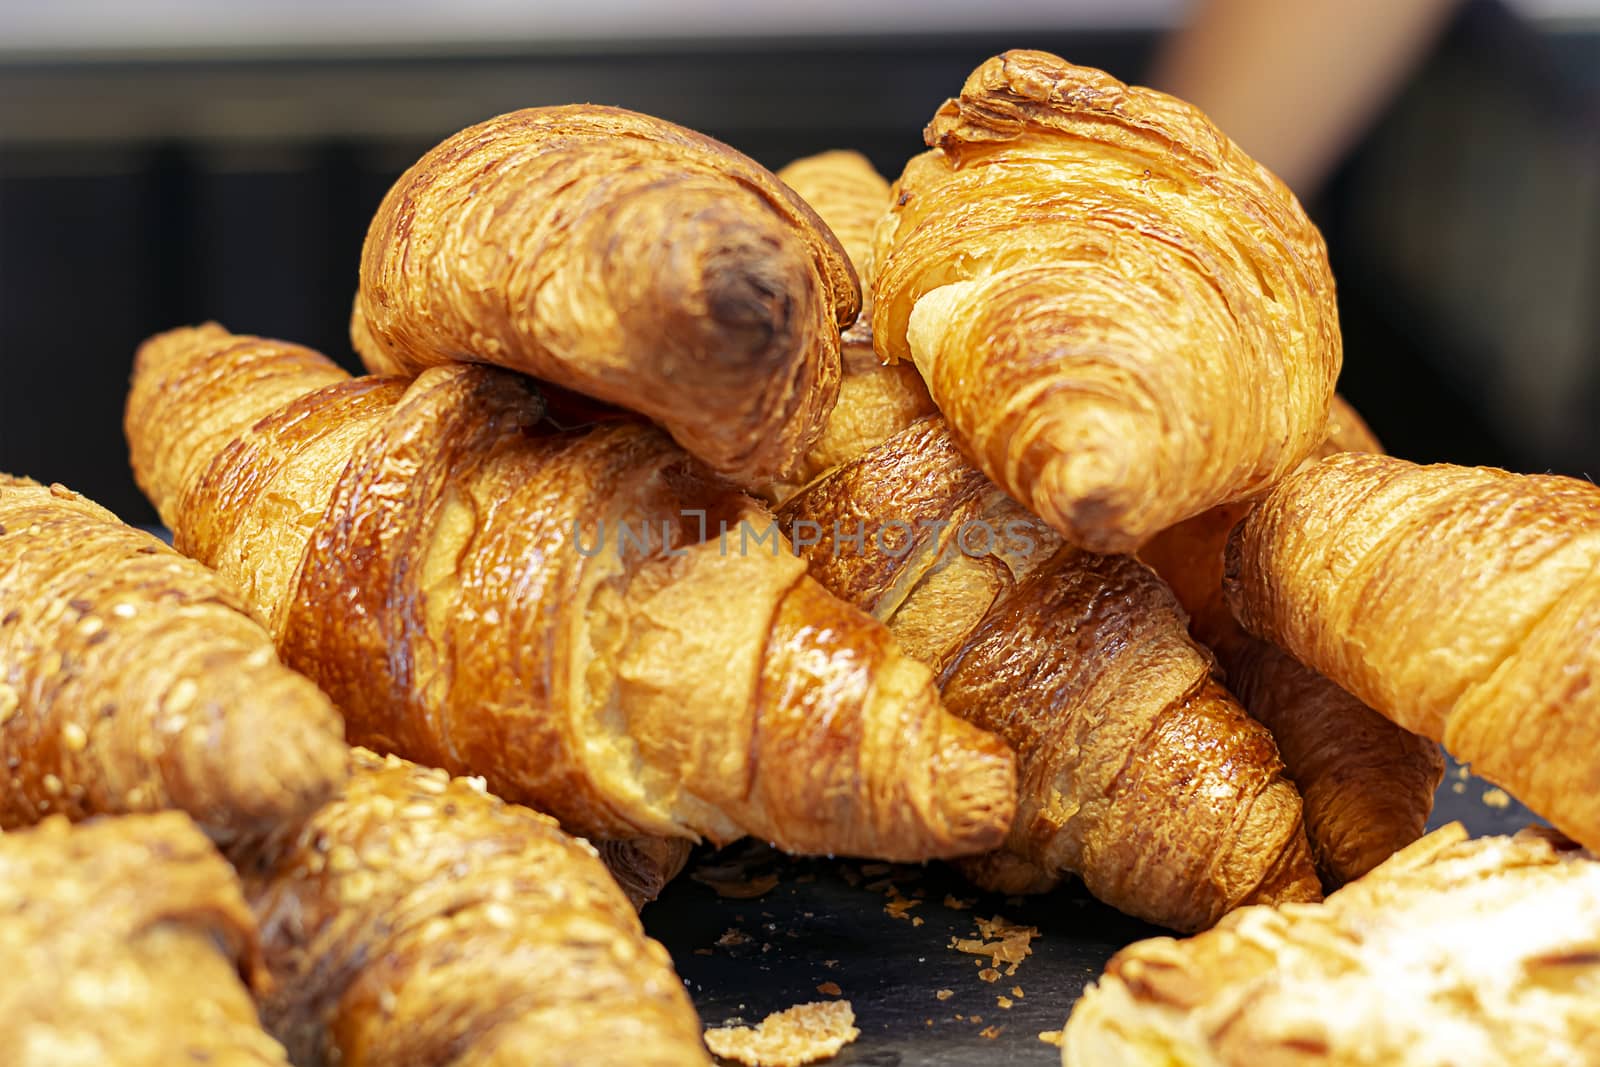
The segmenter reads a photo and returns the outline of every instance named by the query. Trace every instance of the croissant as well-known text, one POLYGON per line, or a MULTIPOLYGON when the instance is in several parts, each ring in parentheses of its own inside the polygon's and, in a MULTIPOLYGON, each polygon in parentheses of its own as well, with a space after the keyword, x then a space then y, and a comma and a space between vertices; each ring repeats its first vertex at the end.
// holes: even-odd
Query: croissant
POLYGON ((612 876, 637 911, 655 900, 667 884, 679 875, 686 865, 692 848, 691 842, 682 838, 640 837, 625 839, 597 840, 593 845, 612 876))
POLYGON ((299 346, 232 335, 214 325, 162 334, 140 348, 126 420, 136 475, 187 552, 234 580, 268 621, 286 660, 320 683, 344 711, 351 741, 486 780, 494 793, 556 816, 569 831, 596 838, 758 836, 791 851, 921 859, 984 851, 1003 840, 1014 806, 1014 758, 1002 741, 944 712, 927 668, 902 653, 883 626, 827 594, 782 545, 769 517, 643 422, 625 420, 574 433, 539 425, 539 402, 517 375, 461 364, 432 369, 415 380, 347 377, 323 357, 299 346))
POLYGON ((1123 949, 1078 1002, 1064 1031, 1063 1063, 1101 1067, 1338 1067, 1379 1064, 1407 1067, 1499 1067, 1506 1064, 1583 1065, 1595 1063, 1600 1043, 1600 863, 1535 833, 1470 840, 1459 824, 1452 824, 1417 842, 1318 905, 1242 909, 1192 940, 1150 939, 1123 949))
POLYGON ((645 936, 629 903, 590 848, 562 833, 553 820, 487 795, 480 783, 357 749, 349 787, 297 832, 274 841, 242 862, 247 895, 258 918, 273 992, 263 1000, 262 1017, 299 1067, 472 1067, 491 1064, 708 1065, 697 1017, 663 947, 645 936))
POLYGON ((1321 440, 1342 356, 1334 290, 1323 241, 1289 190, 1186 103, 1041 52, 1013 51, 986 61, 938 112, 924 135, 932 150, 912 159, 894 188, 894 203, 875 234, 873 332, 878 352, 890 361, 913 360, 960 443, 987 475, 1077 545, 1099 552, 1128 552, 1175 522, 1262 489, 1292 471, 1321 440))
MULTIPOLYGON (((777 504, 820 474, 864 452, 920 416, 936 411, 918 372, 908 364, 882 364, 872 346, 870 299, 864 299, 861 315, 841 337, 842 378, 838 399, 818 440, 788 477, 760 488, 761 496, 777 504)), ((864 282, 869 278, 873 228, 890 203, 889 186, 864 157, 852 151, 829 151, 793 162, 778 172, 779 177, 806 200, 835 234, 864 282)))
POLYGON ((426 153, 390 190, 371 223, 361 257, 361 281, 351 340, 375 373, 408 373, 459 359, 497 364, 644 413, 715 470, 750 484, 783 476, 817 438, 838 392, 839 330, 853 321, 859 308, 859 282, 837 241, 809 207, 769 172, 724 144, 655 118, 612 107, 572 106, 519 110, 463 130, 426 153))
POLYGON ((68 1067, 103 1064, 118 1067, 171 1067, 175 1064, 209 1064, 215 1067, 289 1067, 283 1049, 262 1030, 246 980, 258 984, 263 978, 255 925, 233 871, 187 816, 171 812, 106 819, 76 826, 56 815, 27 830, 0 835, 0 965, 8 979, 0 983, 0 1044, 9 1067, 68 1067))
POLYGON ((1600 488, 1574 479, 1444 465, 1420 466, 1386 456, 1346 453, 1319 461, 1272 490, 1233 533, 1226 552, 1225 592, 1241 625, 1323 674, 1401 727, 1434 740, 1589 848, 1600 843, 1600 687, 1600 641, 1600 488))
MULTIPOLYGON (((1252 715, 1273 732, 1289 775, 1303 795, 1308 838, 1325 886, 1331 889, 1361 876, 1422 833, 1445 767, 1438 746, 1390 722, 1333 683, 1267 643, 1252 638, 1240 628, 1227 607, 1222 588, 1223 555, 1230 531, 1250 509, 1253 499, 1221 505, 1161 533, 1142 548, 1139 556, 1169 583, 1190 616, 1192 634, 1215 651, 1225 669, 1229 686, 1252 715)), ((1382 447, 1353 409, 1336 395, 1321 456, 1347 451, 1380 452, 1382 447)))
POLYGON ((1063 544, 963 459, 944 423, 936 416, 919 421, 791 498, 778 514, 818 580, 837 594, 885 621, 905 647, 934 666, 947 709, 1015 746, 1019 761, 1018 813, 1003 853, 963 864, 970 877, 999 892, 1040 892, 1073 871, 1097 897, 1130 914, 1177 929, 1200 930, 1242 903, 1318 899, 1319 892, 1301 820, 1301 804, 1267 731, 1250 719, 1214 677, 1212 657, 1189 637, 1175 598, 1149 569, 1127 556, 1097 556, 1063 544))
POLYGON ((0 475, 0 755, 6 769, 0 788, 0 828, 13 829, 57 812, 75 821, 93 815, 180 809, 194 817, 218 842, 228 843, 298 819, 335 793, 346 770, 341 718, 315 685, 278 663, 270 637, 216 575, 68 489, 0 475))

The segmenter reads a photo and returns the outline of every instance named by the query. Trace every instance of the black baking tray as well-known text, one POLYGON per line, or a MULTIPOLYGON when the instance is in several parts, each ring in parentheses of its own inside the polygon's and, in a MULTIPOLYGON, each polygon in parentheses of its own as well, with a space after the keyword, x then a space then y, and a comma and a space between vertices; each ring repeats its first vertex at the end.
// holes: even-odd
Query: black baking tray
MULTIPOLYGON (((1135 940, 1166 933, 1098 903, 1075 882, 1046 896, 1025 899, 980 894, 945 865, 899 866, 827 859, 792 859, 746 843, 715 853, 705 849, 642 915, 648 932, 667 947, 707 1026, 747 1022, 798 1003, 830 999, 832 982, 852 1004, 861 1034, 830 1063, 879 1067, 953 1067, 972 1064, 1058 1064, 1061 1052, 1038 1038, 1041 1032, 1060 1031, 1077 997, 1116 951, 1135 940), (983 980, 991 961, 957 951, 951 941, 978 938, 976 919, 996 917, 1035 927, 1040 933, 1014 974, 983 980), (756 899, 725 897, 733 870, 732 891, 747 882, 754 893, 776 877, 776 885, 756 899), (886 907, 895 898, 918 900, 898 919, 886 907)), ((1538 820, 1524 808, 1452 762, 1438 794, 1430 828, 1459 820, 1475 835, 1510 833, 1538 820)))

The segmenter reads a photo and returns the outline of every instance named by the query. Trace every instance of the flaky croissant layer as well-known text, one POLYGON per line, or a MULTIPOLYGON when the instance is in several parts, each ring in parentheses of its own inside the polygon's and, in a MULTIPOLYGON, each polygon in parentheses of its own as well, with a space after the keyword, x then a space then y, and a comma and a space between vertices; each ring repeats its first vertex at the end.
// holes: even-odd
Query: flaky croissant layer
POLYGON ((915 363, 956 436, 986 474, 1070 540, 1094 551, 1125 553, 1176 521, 1262 489, 1292 470, 1320 441, 1342 357, 1334 290, 1323 241, 1290 192, 1188 104, 1042 52, 1012 51, 984 62, 935 116, 924 135, 931 150, 908 163, 875 238, 872 328, 880 355, 915 363))
POLYGON ((1227 549, 1225 588, 1230 606, 1245 629, 1278 645, 1403 727, 1444 744, 1445 748, 1587 846, 1600 843, 1600 645, 1600 488, 1575 479, 1445 465, 1421 466, 1385 456, 1344 453, 1315 463, 1271 491, 1233 533, 1227 549))
POLYGON ((283 1048, 262 1030, 250 992, 267 988, 255 924, 233 870, 194 823, 180 812, 102 818, 77 826, 56 815, 31 828, 0 835, 0 1053, 8 1067, 172 1067, 176 1064, 210 1064, 216 1067, 289 1067, 283 1048))
POLYGON ((805 203, 764 168, 727 146, 671 123, 622 109, 577 105, 515 111, 463 130, 425 154, 386 195, 367 232, 352 338, 370 371, 411 373, 452 361, 486 362, 518 370, 650 416, 708 465, 748 485, 786 475, 818 436, 839 389, 839 330, 854 321, 859 305, 858 281, 839 243, 805 203))
POLYGON ((1002 854, 984 856, 963 869, 987 888, 1008 892, 1041 891, 1074 872, 1097 897, 1126 912, 1181 930, 1202 929, 1239 904, 1316 899, 1319 893, 1303 828, 1300 796, 1285 778, 1273 740, 1214 679, 1214 661, 1186 634, 1182 610, 1155 574, 1129 556, 1099 556, 1062 544, 966 461, 937 415, 919 421, 804 489, 779 509, 819 582, 885 621, 906 647, 934 666, 948 710, 1010 741, 1019 757, 1018 814, 1002 854), (861 523, 873 551, 840 553, 834 543, 802 537, 802 530, 861 523))
POLYGON ((279 662, 271 640, 226 581, 72 491, 0 475, 0 766, 0 828, 13 829, 54 813, 78 820, 94 815, 181 809, 192 816, 220 843, 231 843, 301 819, 337 789, 346 773, 341 717, 314 685, 279 662))
POLYGON ((301 1067, 489 1067, 502 1064, 679 1067, 708 1064, 695 1012, 662 946, 644 936, 630 904, 590 847, 563 834, 553 820, 487 795, 480 783, 356 749, 350 786, 297 832, 285 834, 242 861, 249 901, 259 917, 273 989, 263 1002, 263 1018, 301 1067))
MULTIPOLYGON (((1423 833, 1445 767, 1438 745, 1384 718, 1333 682, 1268 643, 1252 637, 1234 620, 1225 600, 1223 586, 1224 553, 1230 532, 1255 504, 1255 498, 1219 506, 1160 533, 1139 554, 1170 584, 1189 616, 1192 634, 1216 652, 1229 684, 1249 712, 1273 732, 1289 773, 1305 800, 1308 837, 1325 885, 1332 889, 1363 875, 1423 833)), ((1326 437, 1315 458, 1347 451, 1382 452, 1381 445, 1355 411, 1336 395, 1326 437)))
POLYGON ((1064 1033, 1063 1062, 1069 1067, 1369 1067, 1497 1067, 1527 1064, 1545 1067, 1590 1067, 1600 1055, 1600 954, 1600 862, 1538 832, 1471 840, 1457 823, 1414 843, 1322 904, 1242 909, 1214 928, 1184 942, 1162 937, 1137 943, 1119 953, 1075 1006, 1064 1033))
POLYGON ((232 578, 270 622, 286 660, 315 679, 345 711, 350 739, 460 773, 482 774, 496 793, 556 815, 569 830, 593 837, 756 835, 793 851, 856 854, 911 860, 976 852, 999 843, 1014 811, 1014 758, 1003 742, 944 711, 927 668, 904 655, 881 624, 827 594, 781 546, 768 516, 649 426, 633 420, 564 433, 540 421, 540 401, 515 374, 464 364, 431 369, 416 379, 349 378, 322 357, 298 346, 230 335, 215 325, 160 335, 141 348, 127 418, 136 474, 174 529, 178 546, 232 578), (768 536, 750 546, 718 537, 722 528, 768 536))

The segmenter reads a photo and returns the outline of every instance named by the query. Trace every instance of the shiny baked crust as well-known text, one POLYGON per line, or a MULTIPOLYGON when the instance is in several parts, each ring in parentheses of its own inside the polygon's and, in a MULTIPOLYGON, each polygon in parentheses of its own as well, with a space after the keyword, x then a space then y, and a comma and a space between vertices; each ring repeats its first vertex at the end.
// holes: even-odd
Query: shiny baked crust
POLYGON ((915 362, 958 439, 986 474, 1076 544, 1098 551, 1131 551, 1156 532, 1210 507, 1257 492, 1291 471, 1321 440, 1342 356, 1334 290, 1322 239, 1288 189, 1187 104, 1042 52, 1011 51, 983 63, 925 131, 930 151, 911 159, 894 188, 894 204, 875 235, 873 333, 880 356, 915 362))
POLYGON ((351 338, 371 371, 410 373, 457 359, 498 364, 645 414, 710 466, 748 485, 785 475, 817 438, 838 392, 840 330, 854 322, 861 301, 855 274, 840 245, 807 205, 769 172, 724 144, 662 120, 616 108, 576 105, 514 111, 463 130, 428 152, 396 182, 372 220, 362 254, 360 290, 351 338))
POLYGON ((559 1049, 563 1063, 671 1065, 707 1065, 698 1018, 664 948, 644 935, 632 907, 590 847, 564 834, 552 819, 491 797, 480 783, 357 749, 349 787, 299 830, 242 861, 247 895, 260 920, 265 958, 273 983, 261 1015, 301 1067, 487 1067, 492 1064, 551 1062, 551 1050, 559 1049))
POLYGON ((1225 587, 1230 606, 1246 630, 1275 643, 1400 725, 1434 740, 1588 847, 1600 842, 1600 686, 1600 488, 1576 479, 1445 465, 1421 466, 1386 456, 1346 453, 1321 460, 1272 490, 1233 533, 1227 549, 1225 587))
POLYGON ((1018 815, 1006 843, 1007 857, 986 856, 964 865, 969 877, 1004 892, 1044 891, 1066 873, 1077 873, 1094 894, 1123 911, 1176 929, 1199 930, 1242 903, 1316 899, 1320 895, 1302 825, 1300 797, 1285 778, 1274 742, 1213 677, 1213 660, 1188 635, 1182 610, 1154 573, 1128 556, 1096 556, 1062 544, 963 458, 937 415, 920 421, 791 498, 779 512, 819 582, 884 621, 908 650, 934 664, 947 709, 1011 742, 1019 757, 1018 815), (836 523, 848 531, 860 523, 868 551, 839 551, 831 532, 836 523))
POLYGON ((494 793, 554 815, 582 836, 760 837, 789 850, 914 860, 986 850, 1002 840, 1014 808, 1014 758, 1003 742, 944 712, 927 668, 901 652, 884 626, 827 594, 781 546, 766 514, 645 423, 631 419, 581 431, 557 431, 539 421, 541 407, 522 378, 493 368, 454 363, 411 380, 349 377, 306 348, 229 334, 215 325, 160 335, 141 348, 127 418, 136 474, 176 532, 177 546, 233 579, 270 622, 286 661, 314 678, 345 712, 350 740, 458 773, 483 775, 494 793), (196 462, 185 441, 211 456, 196 462))
POLYGON ((216 1067, 288 1067, 284 1051, 260 1026, 248 983, 264 988, 255 924, 233 871, 188 816, 169 812, 101 819, 77 826, 56 815, 32 828, 0 835, 0 1024, 0 1044, 7 1067, 171 1067, 176 1064, 210 1064, 216 1067))
POLYGON ((1422 839, 1318 905, 1242 909, 1190 941, 1161 938, 1136 943, 1118 954, 1075 1006, 1064 1033, 1063 1062, 1074 1067, 1351 1067, 1381 1063, 1398 1067, 1498 1067, 1507 1063, 1579 1067, 1593 1063, 1600 1044, 1600 951, 1600 863, 1535 833, 1472 840, 1454 823, 1422 839))
POLYGON ((340 715, 313 684, 279 663, 271 638, 219 576, 72 491, 0 475, 0 766, 0 828, 14 829, 55 813, 77 820, 93 815, 182 809, 220 843, 230 843, 300 819, 336 791, 346 772, 340 715))
MULTIPOLYGON (((1445 766, 1438 745, 1394 724, 1327 679, 1266 642, 1251 637, 1235 621, 1223 595, 1224 554, 1229 534, 1255 503, 1255 498, 1221 505, 1158 534, 1139 554, 1167 581, 1190 616, 1191 633, 1217 653, 1230 687, 1253 717, 1273 731, 1288 774, 1302 793, 1309 841, 1325 886, 1331 889, 1359 877, 1422 834, 1445 766)), ((1314 458, 1346 451, 1381 452, 1383 448, 1352 407, 1336 395, 1326 437, 1314 458)))

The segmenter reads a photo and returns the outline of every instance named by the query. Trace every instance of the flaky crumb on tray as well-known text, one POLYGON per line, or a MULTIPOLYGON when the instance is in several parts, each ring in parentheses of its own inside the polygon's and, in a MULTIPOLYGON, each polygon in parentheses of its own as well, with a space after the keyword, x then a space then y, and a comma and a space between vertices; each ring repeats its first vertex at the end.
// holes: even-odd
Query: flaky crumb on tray
POLYGON ((848 1000, 801 1004, 767 1016, 755 1027, 731 1026, 706 1029, 704 1036, 707 1046, 716 1056, 754 1067, 796 1067, 830 1058, 859 1036, 852 1007, 848 1000))

